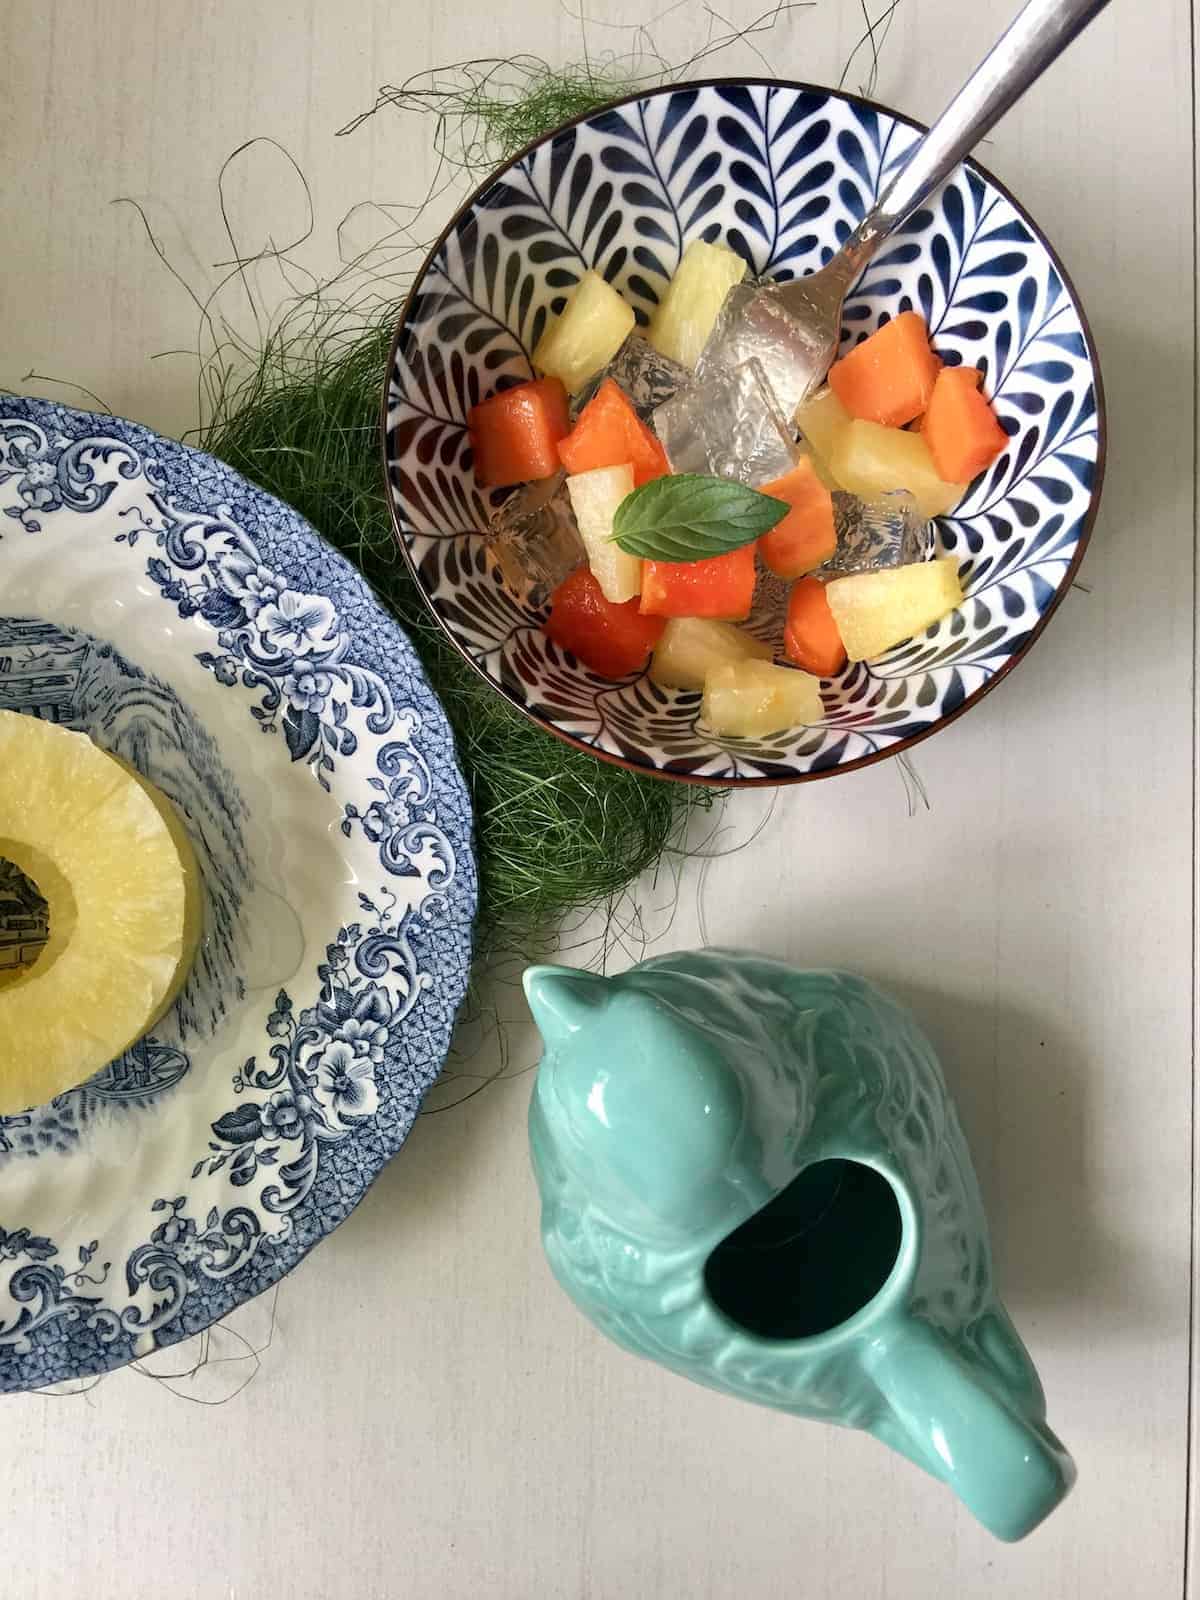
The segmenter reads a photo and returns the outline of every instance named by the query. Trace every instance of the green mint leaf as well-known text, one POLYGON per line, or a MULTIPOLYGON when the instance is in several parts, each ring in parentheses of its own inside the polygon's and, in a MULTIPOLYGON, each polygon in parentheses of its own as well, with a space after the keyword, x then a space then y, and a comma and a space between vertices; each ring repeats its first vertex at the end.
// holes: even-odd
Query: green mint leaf
POLYGON ((630 493, 616 510, 612 537, 622 550, 637 557, 671 562, 694 561, 722 555, 753 542, 772 528, 791 510, 787 503, 727 479, 695 474, 678 474, 655 479, 630 493))

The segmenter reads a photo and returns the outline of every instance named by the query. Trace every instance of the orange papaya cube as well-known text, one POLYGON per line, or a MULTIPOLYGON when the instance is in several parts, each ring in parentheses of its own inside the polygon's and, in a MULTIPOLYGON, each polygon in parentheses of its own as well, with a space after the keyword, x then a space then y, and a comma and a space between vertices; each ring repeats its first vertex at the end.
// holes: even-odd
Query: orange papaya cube
POLYGON ((566 389, 558 378, 542 378, 522 383, 501 391, 469 409, 467 423, 477 481, 484 487, 504 487, 550 477, 559 470, 558 444, 570 427, 566 389))
POLYGON ((644 563, 641 605, 642 614, 663 617, 693 617, 729 621, 743 621, 750 613, 755 584, 755 546, 751 543, 722 555, 690 562, 667 562, 648 560, 644 563))
POLYGON ((795 583, 790 591, 784 635, 786 654, 797 666, 819 678, 831 678, 841 671, 847 659, 844 643, 828 602, 824 585, 817 577, 807 576, 795 583))
POLYGON ((641 614, 636 598, 619 604, 608 601, 591 571, 584 567, 569 576, 554 592, 544 630, 550 639, 600 676, 616 681, 644 668, 665 627, 665 620, 641 614))
POLYGON ((631 464, 636 488, 671 471, 666 454, 656 435, 638 416, 631 403, 614 379, 608 377, 584 407, 570 432, 558 445, 558 459, 569 474, 574 475, 601 468, 631 464))
POLYGON ((777 576, 790 579, 803 575, 829 560, 837 548, 832 497, 829 490, 818 477, 811 458, 804 456, 789 473, 762 486, 761 493, 786 502, 792 508, 770 531, 759 539, 759 550, 765 564, 777 576))
POLYGON ((974 369, 946 369, 939 375, 925 416, 922 434, 939 475, 949 481, 968 483, 993 462, 1008 445, 1008 437, 980 388, 964 374, 974 369))
POLYGON ((895 316, 830 368, 827 382, 851 416, 898 428, 920 416, 927 408, 941 364, 929 342, 926 324, 918 312, 908 311, 895 316))

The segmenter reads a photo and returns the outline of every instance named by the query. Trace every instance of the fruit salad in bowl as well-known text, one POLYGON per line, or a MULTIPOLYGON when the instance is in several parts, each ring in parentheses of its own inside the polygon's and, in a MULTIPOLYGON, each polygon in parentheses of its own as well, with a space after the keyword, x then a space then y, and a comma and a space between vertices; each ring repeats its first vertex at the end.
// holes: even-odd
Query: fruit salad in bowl
POLYGON ((666 776, 721 783, 794 781, 854 767, 902 749, 955 716, 1007 672, 1045 624, 1081 558, 1095 508, 1103 456, 1103 407, 1091 339, 1062 267, 1015 202, 970 163, 883 248, 845 304, 842 348, 823 385, 796 404, 774 348, 731 364, 722 326, 756 288, 815 270, 833 254, 920 130, 863 101, 798 85, 724 83, 663 91, 612 108, 541 140, 464 206, 423 270, 399 325, 385 403, 384 442, 397 533, 434 613, 475 667, 547 729, 609 758, 666 776))

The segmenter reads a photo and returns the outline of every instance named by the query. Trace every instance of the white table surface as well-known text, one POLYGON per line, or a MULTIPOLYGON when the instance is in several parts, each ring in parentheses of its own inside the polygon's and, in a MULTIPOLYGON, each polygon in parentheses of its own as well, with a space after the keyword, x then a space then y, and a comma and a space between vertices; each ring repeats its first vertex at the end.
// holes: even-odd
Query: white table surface
MULTIPOLYGON (((1109 477, 1082 582, 1015 677, 915 755, 932 807, 910 818, 895 763, 784 794, 761 840, 741 856, 684 873, 672 942, 714 937, 810 964, 846 964, 887 983, 916 1006, 945 1057, 989 1204, 1001 1286, 1047 1384, 1052 1420, 1077 1457, 1081 1482, 1066 1505, 1025 1545, 997 1545, 933 1483, 865 1437, 816 1428, 711 1395, 608 1347, 555 1289, 541 1255, 524 1136, 529 1078, 494 1086, 461 1108, 425 1119, 356 1214, 281 1287, 272 1344, 244 1393, 208 1409, 126 1370, 79 1397, 20 1396, 0 1403, 0 1593, 8 1600, 106 1596, 315 1600, 444 1597, 869 1597, 1159 1600, 1186 1592, 1192 1206, 1193 326, 1192 53, 1186 0, 1120 0, 1007 119, 983 154, 1047 228, 1074 276, 1100 345, 1109 403, 1109 477)), ((85 384, 117 411, 173 433, 195 422, 195 364, 155 354, 195 342, 195 308, 154 257, 126 195, 141 202, 163 247, 195 286, 211 285, 230 253, 217 210, 217 168, 243 140, 270 135, 297 159, 311 184, 316 226, 300 257, 318 273, 336 265, 336 226, 353 201, 412 202, 428 179, 428 129, 385 112, 348 139, 333 136, 386 83, 433 64, 530 48, 558 62, 580 55, 579 24, 550 0, 363 0, 6 0, 0 6, 0 381, 72 401, 75 393, 23 378, 31 370, 85 384)), ((933 116, 1014 8, 1009 0, 902 0, 881 64, 878 97, 922 118, 933 116)), ((818 0, 758 41, 779 74, 835 83, 862 22, 858 0, 818 0)), ((234 165, 226 195, 244 249, 290 236, 304 207, 280 157, 261 145, 234 165)), ((662 54, 680 61, 723 25, 693 2, 652 24, 662 54)), ((734 834, 750 832, 763 800, 747 794, 729 808, 734 834)), ((591 24, 591 49, 633 47, 638 34, 591 24)), ((191 1386, 203 1399, 230 1392, 241 1366, 191 1386)), ((762 68, 743 46, 712 63, 722 73, 762 68)), ((637 0, 595 8, 630 26, 646 17, 637 0)), ((247 1339, 264 1334, 269 1306, 239 1312, 247 1339)), ((731 21, 749 23, 763 0, 725 0, 731 21)), ((360 210, 349 236, 365 240, 376 222, 360 210)), ((236 1354, 232 1336, 217 1334, 212 1354, 236 1354)))

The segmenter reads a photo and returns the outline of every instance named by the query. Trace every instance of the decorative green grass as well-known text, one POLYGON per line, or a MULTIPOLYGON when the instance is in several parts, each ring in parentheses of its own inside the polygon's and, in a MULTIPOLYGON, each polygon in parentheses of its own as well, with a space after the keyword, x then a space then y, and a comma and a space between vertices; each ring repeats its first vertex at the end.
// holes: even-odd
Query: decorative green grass
MULTIPOLYGON (((200 444, 291 505, 356 564, 407 630, 450 719, 474 808, 480 879, 477 956, 529 955, 546 945, 569 915, 611 904, 685 834, 691 813, 714 805, 712 791, 640 777, 572 749, 523 718, 462 659, 431 616, 394 541, 377 441, 379 406, 400 301, 347 303, 324 288, 299 297, 239 362, 214 355, 203 373, 208 415, 199 433, 200 444)), ((548 129, 632 91, 636 81, 609 68, 552 68, 527 58, 518 62, 473 64, 385 94, 380 101, 436 114, 435 146, 444 160, 473 174, 487 170, 548 129)))

